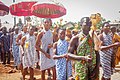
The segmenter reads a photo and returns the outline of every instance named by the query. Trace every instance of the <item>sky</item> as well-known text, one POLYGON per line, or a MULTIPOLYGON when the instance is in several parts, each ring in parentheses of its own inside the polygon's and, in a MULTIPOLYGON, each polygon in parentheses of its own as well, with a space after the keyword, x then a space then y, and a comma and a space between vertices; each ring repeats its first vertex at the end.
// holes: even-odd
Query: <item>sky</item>
MULTIPOLYGON (((61 18, 65 19, 64 20, 64 21, 68 21, 69 23, 69 21, 76 22, 81 21, 79 20, 83 17, 87 17, 88 15, 88 18, 91 14, 100 13, 101 13, 102 17, 107 18, 105 19, 113 21, 116 20, 120 20, 120 12, 119 14, 120 8, 120 0, 54 0, 57 1, 63 4, 67 11, 67 14, 62 17, 55 19, 52 20, 55 21, 56 21, 60 19, 61 18)), ((8 21, 10 23, 14 23, 13 16, 9 13, 10 14, 3 17, 0 16, 0 18, 2 21, 3 22, 8 21)), ((2 2, 8 6, 10 6, 13 2, 13 0, 1 0, 2 2)), ((38 0, 36 1, 42 2, 42 1, 46 2, 47 1, 51 1, 49 0, 38 0)), ((22 1, 26 1, 24 0, 14 0, 17 2, 22 1)), ((18 17, 17 18, 18 20, 18 17)))

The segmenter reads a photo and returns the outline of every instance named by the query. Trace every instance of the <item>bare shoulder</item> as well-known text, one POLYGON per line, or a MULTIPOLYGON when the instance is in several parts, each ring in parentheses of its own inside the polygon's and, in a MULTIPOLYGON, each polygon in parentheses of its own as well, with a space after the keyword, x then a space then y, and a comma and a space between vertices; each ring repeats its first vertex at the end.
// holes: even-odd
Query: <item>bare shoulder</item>
POLYGON ((23 36, 22 39, 22 41, 26 40, 26 36, 23 36))
POLYGON ((74 42, 78 41, 79 37, 79 35, 77 35, 73 37, 72 38, 70 42, 73 42, 76 41, 74 42))
POLYGON ((43 31, 38 33, 37 38, 41 39, 44 33, 43 31))
POLYGON ((79 36, 77 35, 73 37, 72 38, 70 41, 70 46, 73 46, 71 47, 76 46, 77 46, 79 42, 79 36))

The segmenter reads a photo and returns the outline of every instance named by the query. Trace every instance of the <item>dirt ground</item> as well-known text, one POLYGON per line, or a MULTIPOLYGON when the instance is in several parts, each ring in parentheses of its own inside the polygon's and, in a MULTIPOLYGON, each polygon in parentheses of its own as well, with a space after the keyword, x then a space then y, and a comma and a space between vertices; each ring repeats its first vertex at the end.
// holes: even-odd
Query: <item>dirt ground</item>
MULTIPOLYGON (((11 65, 7 65, 5 66, 5 65, 3 65, 0 63, 0 80, 20 80, 20 77, 22 76, 20 71, 18 70, 13 69, 13 63, 11 63, 11 65), (12 71, 11 70, 12 70, 12 71), (11 72, 10 72, 11 71, 11 72)), ((120 65, 119 65, 116 67, 116 72, 112 75, 112 80, 120 80, 120 65)), ((41 75, 40 76, 41 73, 39 69, 35 69, 34 73, 35 72, 35 78, 36 78, 36 80, 41 80, 41 75)), ((100 78, 102 73, 102 69, 100 68, 100 78)), ((28 80, 29 79, 29 75, 26 76, 26 80, 28 80)), ((46 76, 46 79, 47 79, 47 76, 46 76)))
MULTIPOLYGON (((2 65, 2 63, 0 63, 0 80, 20 80, 20 77, 22 77, 20 70, 18 70, 14 69, 13 63, 12 61, 11 65, 2 65)), ((36 80, 41 80, 41 74, 40 76, 41 73, 39 69, 35 69, 34 72, 36 80)), ((27 75, 26 76, 26 80, 30 79, 29 78, 29 74, 27 75)), ((46 80, 47 78, 47 73, 46 75, 46 80)), ((29 73, 29 72, 28 71, 28 73, 29 73)))

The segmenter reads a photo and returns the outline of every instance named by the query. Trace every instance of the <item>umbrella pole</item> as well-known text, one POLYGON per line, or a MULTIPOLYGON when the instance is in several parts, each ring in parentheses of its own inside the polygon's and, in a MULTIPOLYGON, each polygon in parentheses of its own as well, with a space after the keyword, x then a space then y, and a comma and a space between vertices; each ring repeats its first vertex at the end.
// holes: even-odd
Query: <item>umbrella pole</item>
POLYGON ((12 1, 15 2, 15 0, 12 1))
POLYGON ((16 17, 14 17, 14 25, 16 25, 16 17))
MULTIPOLYGON (((14 17, 14 25, 16 25, 16 17, 14 17)), ((13 4, 15 1, 16 0, 13 0, 13 4)))

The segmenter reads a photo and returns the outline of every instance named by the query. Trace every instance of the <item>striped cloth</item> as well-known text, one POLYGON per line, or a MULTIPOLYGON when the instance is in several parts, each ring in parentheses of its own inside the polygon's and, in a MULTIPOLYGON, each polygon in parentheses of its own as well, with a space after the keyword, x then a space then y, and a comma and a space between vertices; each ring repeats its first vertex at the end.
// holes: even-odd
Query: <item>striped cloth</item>
POLYGON ((36 58, 35 60, 35 56, 37 53, 36 54, 35 43, 35 36, 33 36, 35 35, 31 36, 28 34, 27 33, 24 47, 24 55, 22 59, 23 59, 23 63, 22 61, 23 65, 23 67, 24 69, 28 67, 29 69, 29 67, 34 68, 35 62, 36 58))
MULTIPOLYGON (((100 51, 100 61, 102 66, 103 72, 103 77, 106 78, 111 78, 111 73, 112 75, 111 70, 111 57, 113 53, 113 49, 111 48, 107 50, 104 50, 100 51)), ((112 43, 112 39, 111 35, 107 34, 106 35, 103 31, 103 45, 106 46, 113 44, 112 43)))

